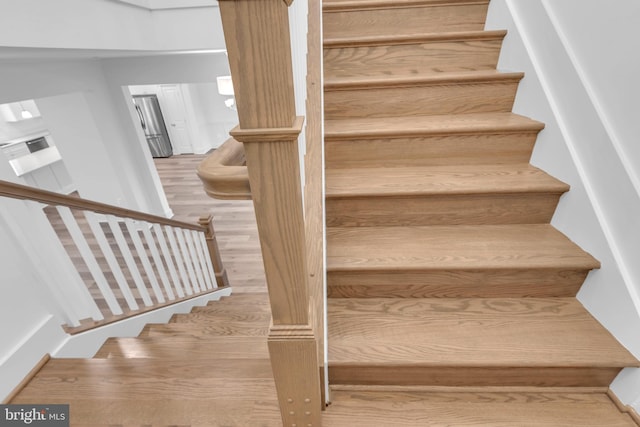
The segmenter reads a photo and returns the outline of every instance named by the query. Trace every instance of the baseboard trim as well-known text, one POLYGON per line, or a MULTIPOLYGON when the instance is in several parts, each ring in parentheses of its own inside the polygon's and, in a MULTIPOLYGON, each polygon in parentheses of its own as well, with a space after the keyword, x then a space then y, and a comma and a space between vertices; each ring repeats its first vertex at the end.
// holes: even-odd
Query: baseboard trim
POLYGON ((25 377, 9 394, 2 402, 2 404, 10 404, 12 401, 27 385, 37 374, 48 362, 51 358, 49 354, 45 354, 41 360, 37 363, 25 377))
POLYGON ((636 425, 640 427, 640 416, 632 406, 622 403, 611 389, 607 389, 607 395, 622 413, 628 414, 633 421, 634 421, 636 425))

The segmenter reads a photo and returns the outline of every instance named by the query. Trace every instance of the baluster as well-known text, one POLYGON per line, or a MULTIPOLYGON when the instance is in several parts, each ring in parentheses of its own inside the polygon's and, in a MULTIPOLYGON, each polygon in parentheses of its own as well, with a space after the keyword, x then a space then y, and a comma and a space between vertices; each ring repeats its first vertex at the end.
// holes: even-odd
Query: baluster
POLYGON ((182 230, 184 235, 187 247, 189 252, 191 263, 194 267, 196 276, 200 290, 200 291, 204 291, 206 288, 206 284, 204 280, 202 268, 195 246, 193 239, 193 233, 189 230, 182 230))
POLYGON ((147 307, 153 304, 150 297, 138 268, 135 260, 121 229, 120 224, 113 215, 107 215, 106 217, 110 228, 113 234, 118 247, 124 259, 124 261, 130 273, 140 296, 147 307))
POLYGON ((196 249, 202 273, 206 281, 207 289, 214 289, 213 281, 215 277, 211 268, 207 261, 205 250, 203 245, 204 241, 204 237, 203 233, 192 230, 191 232, 192 236, 196 249))
MULTIPOLYGON (((164 303, 165 299, 160 288, 146 251, 142 242, 137 228, 137 224, 131 219, 125 219, 125 224, 129 235, 134 245, 137 255, 141 262, 157 301, 160 303, 164 303)), ((148 224, 142 223, 142 227, 145 228, 148 224)))
POLYGON ((58 206, 57 210, 62 220, 70 234, 72 239, 89 270, 108 307, 112 314, 117 315, 123 314, 123 311, 116 299, 103 273, 78 224, 70 209, 62 206, 58 206))
MULTIPOLYGON (((172 280, 173 284, 175 288, 179 298, 182 298, 186 295, 180 282, 180 278, 176 269, 173 259, 171 250, 169 248, 165 239, 162 227, 158 224, 154 224, 153 227, 155 234, 158 239, 163 256, 163 258, 167 264, 172 280)), ((180 264, 177 262, 178 260, 176 258, 176 263, 178 264, 178 270, 180 264)), ((175 249, 173 253, 179 255, 175 249)), ((182 272, 179 273, 182 275, 182 272)))
MULTIPOLYGON (((167 272, 157 247, 156 242, 152 235, 150 227, 142 227, 142 232, 146 242, 150 250, 154 264, 160 276, 161 281, 167 297, 170 301, 175 298, 167 272)), ((171 263, 171 268, 173 268, 173 263, 171 263)))
POLYGON ((182 255, 175 236, 173 232, 173 228, 165 225, 164 229, 167 235, 172 252, 173 256, 175 257, 178 268, 179 273, 187 295, 192 295, 193 293, 190 282, 185 269, 185 266, 182 255))
POLYGON ((181 229, 173 228, 178 242, 184 263, 187 269, 189 279, 194 293, 199 293, 199 286, 195 274, 193 266, 189 252, 186 244, 184 235, 181 229))
POLYGON ((84 214, 90 228, 100 248, 122 294, 130 310, 138 310, 139 307, 129 287, 128 283, 112 249, 97 218, 95 213, 87 211, 84 214))

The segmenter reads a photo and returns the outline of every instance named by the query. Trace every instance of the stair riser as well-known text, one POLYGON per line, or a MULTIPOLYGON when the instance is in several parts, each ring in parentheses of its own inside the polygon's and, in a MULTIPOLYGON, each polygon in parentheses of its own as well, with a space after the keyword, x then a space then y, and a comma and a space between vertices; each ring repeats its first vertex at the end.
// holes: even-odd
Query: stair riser
POLYGON ((332 366, 330 361, 329 372, 329 383, 336 385, 340 384, 359 385, 437 386, 532 386, 541 387, 607 387, 620 371, 620 368, 608 367, 599 368, 595 367, 575 368, 552 367, 548 368, 506 367, 495 368, 489 367, 442 367, 352 366, 332 366))
POLYGON ((327 226, 334 227, 375 226, 453 225, 458 224, 523 224, 548 223, 554 213, 560 194, 536 193, 523 193, 519 194, 471 195, 422 196, 402 197, 331 198, 326 201, 327 226))
POLYGON ((324 74, 326 78, 335 77, 379 76, 394 75, 413 75, 425 72, 463 71, 496 69, 502 39, 490 39, 488 40, 452 41, 435 41, 430 43, 331 48, 324 48, 324 74))
POLYGON ((454 297, 517 297, 565 297, 574 296, 580 288, 589 271, 580 269, 572 270, 544 269, 501 269, 499 270, 436 270, 420 272, 408 271, 331 271, 327 272, 328 294, 333 297, 399 297, 403 298, 454 297))
POLYGON ((422 33, 426 31, 431 33, 440 32, 483 31, 488 4, 461 4, 459 5, 445 5, 370 9, 366 10, 324 11, 323 16, 323 29, 325 37, 331 38, 357 36, 375 36, 383 34, 392 35, 422 33))
POLYGON ((576 295, 581 286, 572 283, 565 285, 559 285, 555 283, 541 284, 527 288, 523 287, 514 287, 510 284, 494 284, 486 286, 466 286, 455 284, 433 284, 427 285, 397 284, 388 284, 382 285, 372 284, 338 285, 334 283, 348 282, 343 276, 342 278, 332 278, 333 283, 328 286, 328 298, 429 298, 433 297, 444 298, 475 298, 542 297, 568 297, 576 295))
POLYGON ((376 138, 342 139, 329 136, 325 138, 325 162, 327 168, 427 166, 448 165, 528 163, 538 131, 530 131, 519 133, 482 133, 472 134, 376 138))
POLYGON ((324 106, 325 118, 332 119, 379 117, 393 117, 419 115, 430 115, 464 113, 499 112, 509 112, 512 108, 518 84, 517 80, 506 82, 476 82, 467 84, 459 83, 439 85, 421 85, 402 87, 375 87, 344 90, 325 90, 325 101, 324 106))

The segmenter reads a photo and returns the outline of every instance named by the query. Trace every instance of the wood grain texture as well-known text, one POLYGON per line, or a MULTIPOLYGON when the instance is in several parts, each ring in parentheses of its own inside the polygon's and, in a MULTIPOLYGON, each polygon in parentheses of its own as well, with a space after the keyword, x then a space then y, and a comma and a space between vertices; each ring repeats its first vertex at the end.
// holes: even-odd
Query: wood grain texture
POLYGON ((474 297, 478 298, 489 297, 567 297, 574 296, 580 288, 588 273, 586 269, 564 269, 560 268, 530 269, 469 269, 465 270, 443 269, 433 269, 426 271, 407 271, 393 270, 385 272, 373 271, 343 271, 329 272, 327 277, 328 297, 365 298, 371 297, 388 298, 460 297, 474 297))
POLYGON ((292 69, 288 6, 290 1, 271 0, 258 2, 242 0, 220 3, 222 21, 238 105, 239 126, 230 133, 244 144, 245 153, 271 305, 272 323, 269 339, 269 349, 283 423, 290 425, 305 424, 319 425, 321 398, 317 344, 313 329, 315 325, 314 312, 316 308, 310 299, 306 234, 298 141, 304 118, 295 116, 295 99, 292 69), (297 402, 301 399, 307 400, 306 409, 297 402), (296 410, 290 410, 293 398, 296 410))
POLYGON ((197 172, 198 176, 202 180, 205 192, 211 197, 220 199, 239 200, 251 200, 251 193, 244 155, 244 149, 242 144, 234 139, 230 138, 218 148, 205 158, 198 167, 197 172))
POLYGON ((599 427, 603 426, 620 427, 630 427, 634 425, 609 402, 603 393, 584 393, 579 390, 572 392, 521 392, 517 390, 493 393, 489 392, 466 392, 462 391, 458 393, 410 391, 379 391, 359 390, 345 391, 339 390, 333 392, 335 399, 333 404, 323 419, 324 424, 333 427, 365 427, 378 426, 395 427, 442 426, 447 425, 465 427, 494 426, 509 427, 513 426, 532 427, 599 427))
POLYGON ((462 270, 536 268, 590 269, 599 267, 600 263, 548 224, 498 225, 475 226, 469 225, 410 227, 371 227, 331 228, 327 230, 328 248, 328 271, 387 271, 391 269, 404 269, 416 271, 458 269, 462 270))
POLYGON ((288 6, 280 0, 258 1, 238 0, 240 1, 223 1, 219 4, 232 78, 234 82, 234 94, 237 103, 240 128, 247 130, 261 128, 284 128, 292 126, 295 115, 295 111, 288 18, 288 6))
POLYGON ((461 366, 499 367, 504 366, 538 367, 551 366, 583 367, 588 366, 607 367, 634 366, 639 364, 628 351, 622 348, 610 351, 615 340, 586 310, 575 298, 492 298, 476 299, 472 298, 378 299, 358 299, 351 298, 329 300, 330 361, 353 363, 369 361, 379 364, 402 365, 451 366, 453 360, 461 366), (356 359, 349 358, 348 353, 358 354, 356 359))
POLYGON ((327 219, 327 276, 330 384, 347 386, 332 391, 333 404, 323 422, 340 426, 445 426, 633 426, 633 420, 609 401, 604 390, 623 367, 639 364, 574 298, 589 271, 600 263, 548 224, 562 195, 569 187, 527 165, 536 137, 544 124, 510 113, 519 74, 501 75, 494 70, 504 32, 482 32, 486 2, 457 0, 325 0, 324 9, 326 209, 327 219))
POLYGON ((441 165, 514 164, 528 163, 538 131, 534 129, 516 133, 499 131, 460 134, 425 136, 398 136, 388 135, 378 138, 367 135, 359 139, 342 139, 334 133, 331 139, 327 139, 325 146, 326 152, 325 156, 326 168, 346 169, 360 167, 376 168, 381 167, 408 167, 441 165))
MULTIPOLYGON (((312 0, 308 2, 307 79, 306 126, 305 133, 306 145, 304 198, 307 269, 312 322, 318 343, 318 362, 321 370, 324 370, 325 343, 324 338, 324 319, 325 309, 324 296, 325 276, 324 253, 324 189, 323 174, 324 164, 323 160, 322 99, 322 65, 321 8, 323 3, 319 0, 312 0)), ((323 395, 323 402, 327 400, 323 395)))
POLYGON ((510 112, 512 107, 518 83, 522 75, 517 73, 507 74, 477 71, 450 75, 446 72, 447 79, 438 75, 438 78, 392 77, 361 79, 349 78, 325 80, 325 118, 332 119, 416 116, 464 113, 510 112), (386 102, 378 102, 382 98, 386 102))
POLYGON ((422 195, 449 195, 456 194, 463 195, 492 193, 497 194, 511 194, 520 192, 539 193, 562 193, 569 190, 569 186, 554 178, 539 169, 527 164, 519 165, 484 165, 462 166, 430 166, 424 167, 331 169, 326 172, 326 190, 328 198, 375 197, 422 195))
POLYGON ((489 0, 325 0, 323 3, 323 9, 327 11, 332 10, 340 10, 351 9, 356 10, 382 8, 399 7, 415 7, 426 6, 424 7, 443 5, 468 4, 487 4, 489 0))
POLYGON ((466 224, 521 224, 548 223, 555 210, 560 195, 568 190, 568 186, 537 169, 527 165, 477 165, 471 166, 432 166, 428 167, 328 169, 326 173, 327 224, 332 227, 357 226, 396 226, 466 224))
POLYGON ((325 120, 325 140, 338 140, 342 141, 354 139, 376 139, 385 138, 396 139, 410 136, 414 137, 488 134, 515 133, 527 132, 536 134, 544 128, 544 124, 513 113, 480 113, 476 114, 452 115, 437 116, 439 115, 383 118, 357 118, 325 120))
POLYGON ((450 36, 445 38, 438 34, 420 34, 405 36, 336 38, 332 39, 325 38, 324 57, 324 74, 328 77, 352 77, 392 75, 397 76, 404 76, 420 74, 476 70, 492 70, 496 68, 499 52, 505 32, 495 31, 490 32, 478 31, 462 33, 445 33, 450 36))
POLYGON ((323 33, 328 37, 370 36, 381 34, 412 34, 423 31, 434 32, 440 32, 479 31, 483 29, 488 2, 474 3, 467 2, 456 4, 440 4, 433 7, 421 7, 425 4, 408 4, 404 2, 387 2, 381 7, 369 7, 361 3, 355 8, 328 8, 325 3, 323 22, 323 33))

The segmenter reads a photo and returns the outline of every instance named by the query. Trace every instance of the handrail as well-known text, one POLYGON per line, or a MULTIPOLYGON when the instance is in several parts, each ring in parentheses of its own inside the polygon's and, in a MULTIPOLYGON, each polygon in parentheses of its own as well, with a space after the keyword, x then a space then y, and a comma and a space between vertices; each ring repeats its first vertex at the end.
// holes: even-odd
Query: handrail
MULTIPOLYGON (((60 297, 60 307, 67 323, 63 327, 68 334, 75 334, 207 294, 229 286, 228 279, 219 253, 211 215, 201 217, 197 225, 144 213, 0 180, 0 197, 38 202, 46 205, 42 210, 34 209, 36 220, 40 214, 50 227, 35 223, 41 233, 33 239, 31 245, 42 245, 60 271, 44 282, 53 294, 60 297)), ((48 271, 41 268, 40 277, 48 277, 48 271)))
POLYGON ((17 199, 34 201, 50 205, 61 206, 65 206, 70 208, 93 211, 100 214, 113 215, 131 219, 156 223, 176 227, 184 228, 201 232, 205 232, 207 229, 201 226, 132 210, 103 203, 57 193, 6 181, 0 180, 0 196, 17 199))

